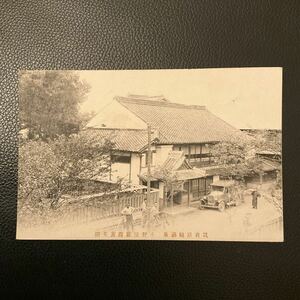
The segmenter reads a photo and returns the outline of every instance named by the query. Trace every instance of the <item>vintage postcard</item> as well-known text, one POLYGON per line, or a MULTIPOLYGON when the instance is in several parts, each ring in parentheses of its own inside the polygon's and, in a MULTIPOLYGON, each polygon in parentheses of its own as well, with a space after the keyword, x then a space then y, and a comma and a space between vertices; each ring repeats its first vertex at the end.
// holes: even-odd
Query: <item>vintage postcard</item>
POLYGON ((222 69, 134 70, 113 70, 81 71, 51 70, 19 71, 19 106, 20 118, 19 141, 17 239, 88 239, 111 240, 243 241, 283 242, 282 145, 281 115, 282 99, 282 68, 226 68, 222 69))

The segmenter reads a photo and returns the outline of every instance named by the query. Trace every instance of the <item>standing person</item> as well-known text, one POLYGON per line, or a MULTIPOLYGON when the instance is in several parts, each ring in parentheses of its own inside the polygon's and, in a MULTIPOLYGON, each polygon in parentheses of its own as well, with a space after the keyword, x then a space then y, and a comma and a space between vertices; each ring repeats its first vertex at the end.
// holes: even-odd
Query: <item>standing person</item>
POLYGON ((150 213, 150 215, 151 223, 157 222, 156 223, 160 222, 159 221, 159 211, 158 204, 156 201, 151 208, 150 213))
POLYGON ((252 207, 256 209, 257 209, 258 199, 258 197, 261 197, 260 192, 259 194, 257 190, 255 190, 251 193, 252 195, 252 207))
POLYGON ((125 216, 125 227, 129 232, 130 228, 132 232, 134 227, 133 222, 133 214, 134 208, 127 204, 125 208, 124 208, 121 213, 124 217, 125 216))
POLYGON ((147 201, 145 198, 143 202, 141 205, 141 208, 143 212, 147 207, 147 201))
POLYGON ((142 204, 141 206, 142 214, 142 227, 146 227, 145 226, 148 220, 148 215, 147 200, 145 199, 142 204))

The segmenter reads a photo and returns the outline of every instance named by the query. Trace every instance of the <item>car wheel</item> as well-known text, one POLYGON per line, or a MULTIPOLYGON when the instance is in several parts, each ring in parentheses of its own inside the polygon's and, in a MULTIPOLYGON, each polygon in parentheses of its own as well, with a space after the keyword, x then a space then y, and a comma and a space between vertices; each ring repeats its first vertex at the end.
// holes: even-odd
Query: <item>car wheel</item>
POLYGON ((218 205, 218 208, 220 212, 223 212, 225 209, 225 204, 222 200, 218 205))

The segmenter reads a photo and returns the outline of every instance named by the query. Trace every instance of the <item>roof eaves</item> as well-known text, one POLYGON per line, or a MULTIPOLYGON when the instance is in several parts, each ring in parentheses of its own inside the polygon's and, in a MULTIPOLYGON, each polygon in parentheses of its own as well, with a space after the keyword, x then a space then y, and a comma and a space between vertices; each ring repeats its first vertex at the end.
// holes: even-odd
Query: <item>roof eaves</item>
MULTIPOLYGON (((144 152, 148 147, 148 143, 145 145, 136 152, 144 152)), ((156 145, 158 141, 157 137, 156 139, 155 137, 152 141, 151 139, 151 145, 156 145)))

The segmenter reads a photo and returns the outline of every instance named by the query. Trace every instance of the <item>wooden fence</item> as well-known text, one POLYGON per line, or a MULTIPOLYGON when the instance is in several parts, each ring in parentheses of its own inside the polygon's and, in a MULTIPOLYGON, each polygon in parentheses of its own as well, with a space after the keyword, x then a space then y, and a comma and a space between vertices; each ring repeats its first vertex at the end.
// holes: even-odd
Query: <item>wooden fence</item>
MULTIPOLYGON (((143 201, 147 198, 147 194, 141 193, 128 196, 124 195, 119 197, 112 197, 109 199, 105 199, 102 197, 92 195, 83 201, 79 198, 75 201, 64 206, 63 212, 59 221, 64 224, 71 224, 86 223, 107 218, 121 215, 121 212, 127 204, 135 208, 140 208, 143 201)), ((159 194, 158 190, 152 190, 150 193, 150 200, 148 205, 152 205, 156 202, 159 203, 159 194)))

